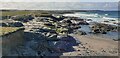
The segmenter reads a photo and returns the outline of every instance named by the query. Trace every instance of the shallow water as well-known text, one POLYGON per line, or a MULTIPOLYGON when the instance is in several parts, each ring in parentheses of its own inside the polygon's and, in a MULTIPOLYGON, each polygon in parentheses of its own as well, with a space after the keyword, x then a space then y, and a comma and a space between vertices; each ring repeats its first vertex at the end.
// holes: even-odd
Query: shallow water
POLYGON ((85 31, 88 35, 90 31, 91 33, 90 27, 89 29, 89 25, 79 25, 82 27, 78 30, 85 31))
MULTIPOLYGON (((85 31, 87 34, 88 35, 95 35, 100 37, 104 37, 105 39, 105 37, 111 39, 118 39, 118 32, 113 32, 111 31, 106 33, 108 34, 93 34, 89 32, 91 32, 91 28, 90 30, 89 25, 80 25, 81 27, 79 30, 85 31)), ((120 33, 120 32, 119 31, 119 33, 120 33)))

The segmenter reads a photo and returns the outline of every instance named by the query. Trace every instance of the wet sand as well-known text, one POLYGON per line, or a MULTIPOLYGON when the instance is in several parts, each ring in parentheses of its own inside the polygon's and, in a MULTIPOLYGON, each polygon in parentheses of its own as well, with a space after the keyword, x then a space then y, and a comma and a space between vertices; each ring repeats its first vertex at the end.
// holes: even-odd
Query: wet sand
POLYGON ((72 47, 76 50, 73 52, 71 52, 63 53, 63 57, 64 55, 67 56, 65 55, 70 56, 118 56, 118 41, 115 41, 108 38, 109 39, 106 38, 93 35, 81 35, 83 36, 79 35, 71 35, 78 39, 78 40, 82 43, 78 45, 80 46, 76 46, 72 47))

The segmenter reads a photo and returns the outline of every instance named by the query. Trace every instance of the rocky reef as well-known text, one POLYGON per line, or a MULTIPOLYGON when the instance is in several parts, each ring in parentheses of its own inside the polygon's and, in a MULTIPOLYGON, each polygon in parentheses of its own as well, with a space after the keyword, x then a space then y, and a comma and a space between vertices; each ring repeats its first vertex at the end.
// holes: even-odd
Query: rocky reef
POLYGON ((92 23, 90 26, 90 27, 92 31, 90 32, 96 33, 100 33, 105 34, 109 31, 118 31, 118 29, 119 27, 106 24, 98 23, 92 23))

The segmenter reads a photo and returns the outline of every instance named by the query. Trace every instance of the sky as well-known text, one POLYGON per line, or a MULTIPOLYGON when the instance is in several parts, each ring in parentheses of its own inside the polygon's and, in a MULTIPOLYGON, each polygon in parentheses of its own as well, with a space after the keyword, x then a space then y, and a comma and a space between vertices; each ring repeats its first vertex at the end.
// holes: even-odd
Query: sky
POLYGON ((118 7, 118 1, 120 0, 0 0, 0 9, 18 9, 22 10, 20 9, 25 10, 25 9, 28 10, 119 10, 118 7))
POLYGON ((118 3, 116 2, 33 2, 35 3, 31 2, 23 2, 25 3, 21 2, 3 2, 5 3, 0 3, 0 5, 2 5, 0 8, 1 9, 13 9, 26 10, 24 9, 29 10, 118 10, 118 3))
POLYGON ((0 0, 2 2, 116 2, 120 1, 120 0, 0 0))

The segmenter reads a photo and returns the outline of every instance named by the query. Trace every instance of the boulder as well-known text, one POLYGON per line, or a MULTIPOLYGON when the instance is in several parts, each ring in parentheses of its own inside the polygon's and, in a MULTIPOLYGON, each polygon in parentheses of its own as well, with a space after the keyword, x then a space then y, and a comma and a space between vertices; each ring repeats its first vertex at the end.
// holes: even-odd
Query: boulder
POLYGON ((46 38, 49 38, 46 40, 59 40, 57 38, 57 34, 52 34, 46 38))
POLYGON ((40 33, 45 37, 46 40, 54 40, 52 41, 57 40, 59 40, 57 38, 57 34, 55 33, 45 32, 40 33))
POLYGON ((80 20, 79 25, 88 25, 90 24, 85 21, 81 21, 80 20))
POLYGON ((49 31, 45 36, 49 37, 51 35, 49 31))
POLYGON ((7 24, 5 23, 0 23, 0 26, 3 27, 7 27, 7 24))
POLYGON ((63 41, 49 41, 49 44, 52 48, 54 52, 64 52, 70 49, 71 45, 70 47, 69 42, 63 41))
POLYGON ((16 27, 20 27, 25 26, 20 22, 15 22, 14 25, 16 27))
POLYGON ((87 33, 83 31, 76 31, 75 33, 79 35, 86 35, 87 33))
POLYGON ((111 27, 108 25, 106 24, 96 23, 90 26, 90 27, 93 33, 99 33, 106 34, 107 31, 110 31, 111 27))

